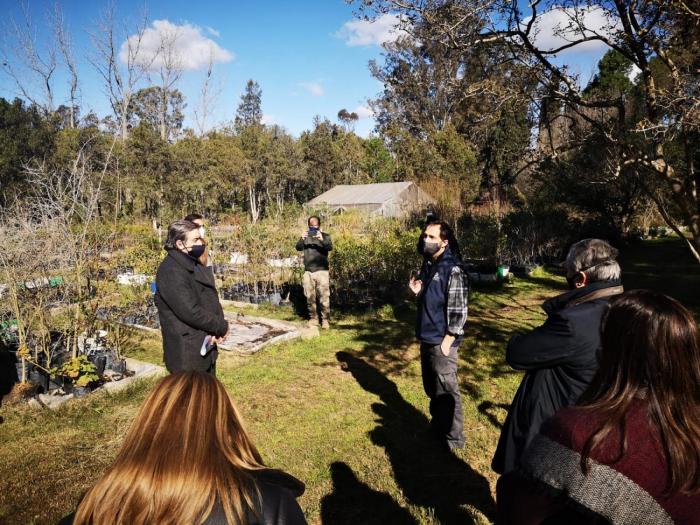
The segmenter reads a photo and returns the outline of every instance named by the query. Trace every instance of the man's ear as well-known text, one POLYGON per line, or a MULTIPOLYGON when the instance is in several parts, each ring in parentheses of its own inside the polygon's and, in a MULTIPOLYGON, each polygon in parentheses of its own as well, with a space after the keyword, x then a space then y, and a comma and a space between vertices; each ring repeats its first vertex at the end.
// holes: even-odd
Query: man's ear
POLYGON ((585 272, 578 272, 576 276, 575 284, 576 288, 580 288, 585 287, 588 283, 588 278, 585 272))

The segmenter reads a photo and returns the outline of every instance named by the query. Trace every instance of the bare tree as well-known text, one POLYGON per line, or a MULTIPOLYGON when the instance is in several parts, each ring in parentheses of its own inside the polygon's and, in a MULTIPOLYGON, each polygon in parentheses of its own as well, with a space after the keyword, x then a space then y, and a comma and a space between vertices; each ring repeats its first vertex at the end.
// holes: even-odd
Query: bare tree
POLYGON ((66 29, 60 4, 56 1, 52 13, 52 25, 56 41, 63 61, 68 71, 69 99, 69 126, 74 129, 77 125, 78 95, 79 91, 78 72, 73 52, 72 42, 70 34, 66 29))
POLYGON ((19 3, 22 16, 19 21, 11 17, 6 31, 7 43, 8 48, 2 47, 3 65, 22 97, 43 110, 48 115, 54 112, 54 75, 57 69, 57 56, 55 42, 50 41, 43 47, 37 37, 37 29, 33 22, 27 2, 23 0, 19 3))
POLYGON ((171 131, 168 126, 167 119, 168 98, 181 77, 183 70, 183 58, 178 47, 178 42, 181 36, 179 28, 175 27, 171 28, 162 28, 159 33, 160 41, 157 53, 154 57, 155 64, 158 64, 158 73, 160 90, 159 119, 159 123, 160 135, 162 140, 168 140, 171 131))
POLYGON ((102 79, 105 90, 118 123, 122 140, 126 140, 128 136, 129 122, 129 107, 133 96, 141 80, 145 77, 154 57, 147 57, 142 48, 144 35, 148 26, 148 19, 145 12, 140 18, 131 35, 127 27, 117 28, 116 8, 114 3, 110 3, 97 24, 96 30, 91 36, 95 52, 90 61, 102 79), (122 38, 125 42, 120 45, 122 38))
POLYGON ((64 302, 73 304, 67 311, 68 322, 63 329, 74 358, 78 354, 78 337, 90 322, 91 312, 96 306, 91 303, 91 277, 97 269, 100 254, 110 241, 110 236, 99 230, 103 180, 113 168, 113 152, 117 137, 113 137, 108 151, 93 156, 90 142, 86 142, 77 152, 69 170, 62 172, 53 171, 45 163, 26 167, 34 191, 23 204, 36 227, 45 237, 55 239, 55 244, 45 258, 46 265, 54 271, 60 271, 66 275, 66 292, 71 297, 64 302))
POLYGON ((207 68, 200 92, 198 106, 193 112, 196 125, 200 136, 203 136, 208 131, 209 118, 211 115, 212 109, 222 90, 221 85, 213 85, 214 48, 210 45, 210 50, 207 68))

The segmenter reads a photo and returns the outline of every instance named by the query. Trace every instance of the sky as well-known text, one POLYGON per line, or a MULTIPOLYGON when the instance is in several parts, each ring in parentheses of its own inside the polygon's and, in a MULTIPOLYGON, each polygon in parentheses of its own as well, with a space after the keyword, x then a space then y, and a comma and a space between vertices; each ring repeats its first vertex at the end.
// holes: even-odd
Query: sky
MULTIPOLYGON (((334 120, 340 108, 355 111, 360 118, 355 129, 360 136, 367 136, 375 126, 367 101, 381 93, 382 85, 370 76, 368 61, 381 58, 381 43, 396 38, 397 32, 392 28, 396 20, 390 14, 371 24, 353 17, 356 7, 341 0, 265 1, 219 0, 194 2, 190 0, 149 0, 145 7, 150 23, 145 35, 144 48, 155 47, 162 34, 177 34, 178 44, 183 52, 185 71, 177 86, 184 94, 187 102, 185 126, 194 127, 193 115, 210 56, 214 57, 213 84, 219 90, 209 127, 220 125, 232 120, 246 81, 254 78, 262 89, 263 122, 267 124, 279 124, 296 136, 310 127, 316 115, 334 120)), ((112 113, 100 79, 86 57, 94 52, 90 36, 108 1, 61 0, 64 22, 72 38, 80 76, 82 114, 92 110, 102 117, 112 113)), ((594 46, 582 52, 569 53, 559 59, 588 80, 603 50, 594 46)), ((116 0, 117 18, 127 28, 133 28, 144 8, 143 1, 116 0)), ((39 42, 47 36, 45 12, 54 1, 30 1, 29 6, 39 42)), ((3 70, 0 74, 0 97, 13 98, 18 92, 3 70)), ((13 0, 2 0, 3 6, 9 6, 9 14, 4 23, 21 18, 19 4, 13 0)), ((67 100, 67 91, 63 73, 57 75, 57 105, 67 100)), ((541 38, 551 38, 551 27, 541 27, 541 38)), ((558 16, 550 16, 546 24, 555 24, 558 16)), ((123 34, 122 43, 134 32, 123 34)))

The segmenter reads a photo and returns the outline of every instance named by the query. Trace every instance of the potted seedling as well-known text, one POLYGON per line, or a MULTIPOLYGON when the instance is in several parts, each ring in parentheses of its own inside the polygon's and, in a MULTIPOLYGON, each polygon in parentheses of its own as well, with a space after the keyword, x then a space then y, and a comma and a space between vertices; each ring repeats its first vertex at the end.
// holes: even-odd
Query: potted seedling
POLYGON ((80 355, 69 360, 57 369, 57 373, 70 379, 72 383, 73 392, 76 397, 80 397, 90 392, 90 385, 100 380, 96 366, 83 355, 80 355))

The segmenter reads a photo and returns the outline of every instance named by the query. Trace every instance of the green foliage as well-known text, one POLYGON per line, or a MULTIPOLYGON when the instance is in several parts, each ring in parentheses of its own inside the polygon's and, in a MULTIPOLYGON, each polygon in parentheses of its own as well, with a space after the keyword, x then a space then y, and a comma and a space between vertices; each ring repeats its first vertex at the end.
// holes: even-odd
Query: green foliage
POLYGON ((466 214, 459 219, 459 239, 464 257, 468 259, 480 259, 494 265, 504 263, 522 265, 545 262, 561 257, 570 244, 576 240, 576 235, 582 231, 580 222, 573 220, 561 206, 540 209, 529 207, 512 210, 502 215, 491 214, 466 214))
POLYGON ((470 259, 485 259, 493 263, 498 263, 505 240, 501 219, 496 215, 492 214, 480 215, 471 215, 467 214, 460 218, 458 227, 460 232, 459 239, 463 257, 470 259))
POLYGON ((95 365, 87 359, 86 355, 80 355, 65 363, 61 366, 52 370, 52 374, 58 374, 70 378, 77 387, 85 387, 94 382, 100 379, 95 365))
POLYGON ((478 180, 476 170, 476 157, 474 149, 465 137, 459 135, 456 129, 450 126, 442 130, 436 131, 430 134, 428 140, 428 148, 424 149, 425 161, 425 176, 436 175, 447 181, 459 181, 462 187, 464 201, 469 201, 475 196, 478 188, 478 180))
POLYGON ((165 91, 161 86, 151 86, 137 91, 130 100, 127 117, 129 122, 132 126, 145 126, 160 134, 163 139, 168 140, 175 137, 180 133, 184 119, 184 110, 186 106, 183 94, 177 89, 165 91))
POLYGON ((330 257, 331 271, 331 281, 337 296, 344 303, 364 294, 375 299, 392 300, 401 297, 412 272, 420 266, 420 259, 416 252, 416 244, 421 231, 416 228, 409 228, 397 221, 384 220, 371 222, 362 233, 345 231, 341 231, 333 236, 334 248, 330 257))
POLYGON ((43 116, 40 109, 34 106, 28 106, 21 100, 17 98, 12 102, 0 97, 0 208, 8 204, 14 196, 27 189, 26 175, 23 168, 24 163, 40 162, 50 156, 53 149, 55 130, 43 116))
POLYGON ((245 91, 241 96, 241 100, 236 112, 235 123, 237 129, 240 130, 250 126, 260 126, 262 119, 262 91, 259 85, 256 81, 249 79, 246 84, 245 91))
POLYGON ((363 168, 366 172, 371 182, 393 182, 395 171, 394 162, 381 137, 371 137, 365 141, 363 145, 365 152, 365 160, 363 168))
POLYGON ((162 261, 165 255, 163 244, 157 237, 153 236, 151 231, 151 234, 140 237, 134 237, 125 249, 124 254, 119 258, 124 264, 133 268, 136 273, 143 273, 147 275, 155 275, 157 268, 162 261))
POLYGON ((590 95, 599 95, 618 96, 624 93, 628 93, 632 89, 633 85, 629 78, 633 65, 629 59, 616 50, 611 49, 607 51, 598 64, 598 72, 583 92, 590 95))
POLYGON ((206 141, 191 136, 176 142, 172 147, 174 180, 166 197, 172 208, 180 211, 179 215, 185 216, 190 210, 196 210, 210 216, 220 209, 233 207, 243 203, 236 200, 236 191, 245 175, 248 164, 237 140, 233 137, 221 134, 212 134, 206 141))

